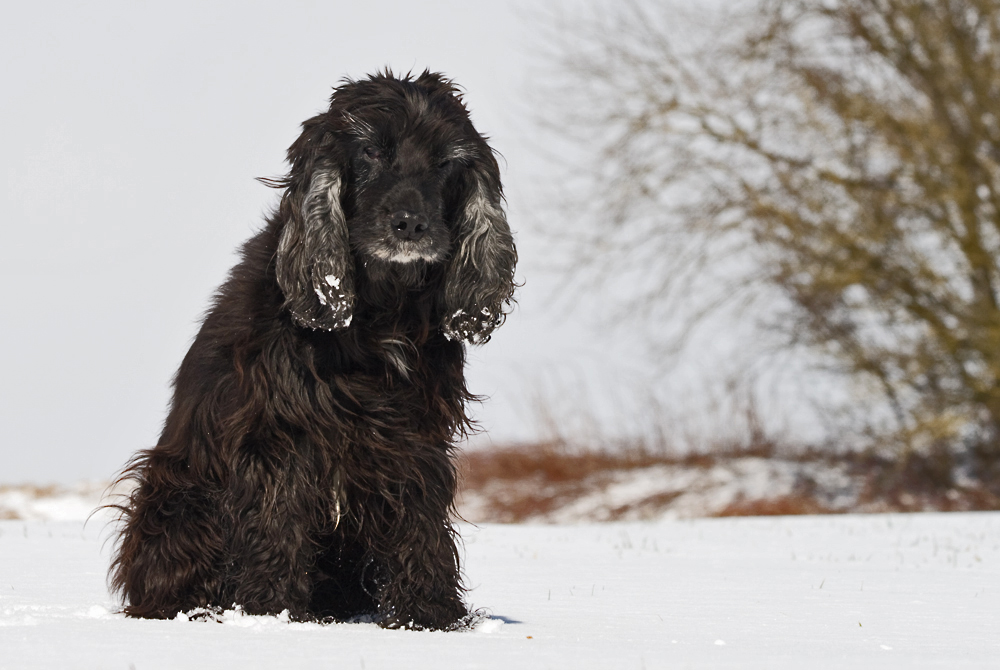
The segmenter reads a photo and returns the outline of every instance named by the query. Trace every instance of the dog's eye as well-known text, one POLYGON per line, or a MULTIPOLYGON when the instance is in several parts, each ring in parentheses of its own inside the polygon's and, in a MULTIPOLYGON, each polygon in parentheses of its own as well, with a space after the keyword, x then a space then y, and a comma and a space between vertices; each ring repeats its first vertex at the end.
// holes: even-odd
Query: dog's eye
POLYGON ((364 151, 365 155, 370 159, 375 160, 379 160, 382 154, 380 150, 373 146, 367 146, 364 151))
POLYGON ((440 161, 437 166, 439 170, 440 169, 443 170, 448 168, 451 166, 452 162, 450 159, 447 159, 440 161))

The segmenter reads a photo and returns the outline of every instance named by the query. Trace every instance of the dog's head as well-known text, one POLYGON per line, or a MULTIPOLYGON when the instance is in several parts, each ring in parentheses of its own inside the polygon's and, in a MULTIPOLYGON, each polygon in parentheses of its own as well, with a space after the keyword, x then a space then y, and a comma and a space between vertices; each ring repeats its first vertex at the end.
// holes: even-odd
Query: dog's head
POLYGON ((277 256, 276 277, 285 297, 285 304, 298 324, 314 329, 335 330, 349 327, 355 305, 355 270, 357 266, 440 265, 444 279, 436 309, 442 330, 448 337, 481 344, 502 321, 513 294, 516 251, 502 207, 502 193, 498 165, 488 144, 473 126, 455 86, 441 75, 425 72, 418 77, 394 78, 389 72, 342 84, 333 94, 329 111, 303 123, 303 132, 289 150, 290 174, 280 185, 287 187, 281 209, 283 224, 277 256))

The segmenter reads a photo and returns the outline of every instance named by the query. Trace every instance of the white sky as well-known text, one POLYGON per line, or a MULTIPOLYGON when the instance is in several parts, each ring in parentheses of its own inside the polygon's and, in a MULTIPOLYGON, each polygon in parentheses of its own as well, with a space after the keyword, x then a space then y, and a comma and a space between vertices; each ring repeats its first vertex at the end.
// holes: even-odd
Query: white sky
MULTIPOLYGON (((0 339, 0 482, 102 480, 115 472, 135 450, 155 444, 167 406, 170 379, 191 342, 210 297, 235 260, 234 250, 257 229, 278 194, 252 178, 284 174, 284 153, 302 121, 325 108, 332 88, 343 76, 359 77, 387 65, 398 71, 430 69, 444 72, 464 87, 475 124, 503 155, 510 222, 519 237, 519 308, 489 344, 469 355, 472 391, 493 396, 477 413, 494 443, 536 435, 541 395, 554 407, 592 403, 595 410, 628 422, 636 410, 630 379, 650 372, 635 345, 574 313, 551 310, 552 276, 545 274, 559 240, 538 235, 548 224, 535 204, 558 184, 546 183, 545 138, 529 118, 531 85, 541 70, 537 4, 522 1, 350 2, 135 3, 7 3, 0 27, 0 167, 3 171, 0 277, 6 287, 0 339)), ((679 396, 691 395, 684 382, 679 396)))
MULTIPOLYGON (((0 157, 3 170, 0 275, 6 288, 0 338, 0 482, 70 480, 108 477, 137 449, 155 444, 169 395, 169 380, 190 343, 210 296, 234 261, 234 251, 256 228, 277 194, 252 180, 284 173, 283 155, 305 119, 325 108, 332 87, 345 75, 357 77, 387 65, 399 71, 428 68, 445 72, 465 88, 474 121, 504 155, 512 226, 518 230, 519 177, 533 159, 526 150, 525 85, 530 76, 531 19, 516 11, 517 2, 440 2, 393 2, 87 3, 8 3, 0 26, 0 157)), ((520 389, 502 389, 500 378, 521 366, 525 347, 544 360, 553 329, 524 323, 531 302, 527 286, 522 293, 522 309, 483 352, 474 352, 471 377, 475 391, 496 396, 480 413, 498 440, 528 435, 520 389)), ((545 260, 522 233, 519 237, 523 270, 545 260)))

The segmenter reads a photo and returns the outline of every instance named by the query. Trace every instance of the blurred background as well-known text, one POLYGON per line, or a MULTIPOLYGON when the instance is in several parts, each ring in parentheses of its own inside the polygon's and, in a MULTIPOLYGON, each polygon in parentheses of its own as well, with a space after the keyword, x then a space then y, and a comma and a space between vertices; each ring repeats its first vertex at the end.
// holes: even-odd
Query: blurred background
POLYGON ((107 482, 135 450, 154 445, 166 411, 170 380, 194 335, 212 294, 277 197, 253 179, 284 174, 283 155, 305 119, 323 110, 337 81, 389 67, 396 72, 442 71, 462 86, 476 126, 502 155, 509 218, 520 252, 518 306, 487 346, 470 351, 469 386, 490 399, 473 410, 484 431, 470 440, 466 465, 470 515, 495 521, 548 517, 577 504, 561 518, 644 518, 672 507, 686 513, 776 513, 886 509, 977 509, 998 507, 1000 403, 1000 118, 1000 3, 990 0, 792 0, 476 3, 439 1, 431 3, 377 2, 23 4, 9 8, 0 29, 0 151, 5 169, 0 274, 6 287, 0 339, 0 484, 107 482))

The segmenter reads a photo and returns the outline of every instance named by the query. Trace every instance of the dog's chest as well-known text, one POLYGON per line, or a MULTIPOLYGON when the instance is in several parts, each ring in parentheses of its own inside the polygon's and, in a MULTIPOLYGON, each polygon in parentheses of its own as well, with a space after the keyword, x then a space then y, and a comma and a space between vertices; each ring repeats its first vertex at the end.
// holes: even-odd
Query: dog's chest
POLYGON ((385 362, 386 366, 404 379, 409 380, 415 368, 417 353, 415 346, 405 338, 387 337, 379 340, 379 357, 385 362))

